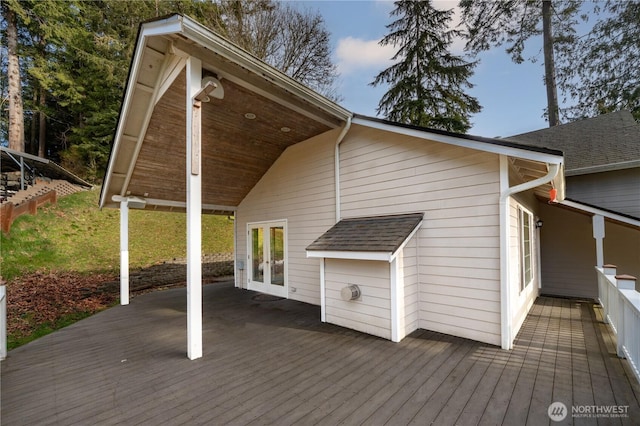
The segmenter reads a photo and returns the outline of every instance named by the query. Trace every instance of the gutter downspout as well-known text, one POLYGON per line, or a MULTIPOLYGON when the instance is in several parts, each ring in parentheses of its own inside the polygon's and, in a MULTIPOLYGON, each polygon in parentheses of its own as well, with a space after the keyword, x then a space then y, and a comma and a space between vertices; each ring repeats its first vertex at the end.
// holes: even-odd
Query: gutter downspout
POLYGON ((513 187, 509 187, 508 173, 508 159, 506 155, 500 155, 500 199, 499 204, 500 212, 500 277, 501 321, 501 345, 502 349, 509 350, 513 348, 512 324, 512 318, 510 308, 511 295, 509 281, 509 241, 510 237, 509 226, 509 206, 508 199, 514 194, 528 190, 549 182, 553 180, 561 170, 561 163, 554 163, 548 164, 548 171, 545 176, 517 185, 513 187))
POLYGON ((340 200, 341 196, 340 191, 340 169, 339 171, 340 163, 339 146, 348 132, 351 126, 352 118, 353 117, 349 116, 344 126, 335 143, 335 186, 335 195, 336 217, 336 224, 341 220, 341 204, 340 200))

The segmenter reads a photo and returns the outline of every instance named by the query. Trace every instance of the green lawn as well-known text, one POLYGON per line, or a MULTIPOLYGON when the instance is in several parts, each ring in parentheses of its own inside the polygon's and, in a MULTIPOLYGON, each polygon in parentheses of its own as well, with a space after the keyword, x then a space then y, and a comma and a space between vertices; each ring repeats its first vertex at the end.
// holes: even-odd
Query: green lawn
MULTIPOLYGON (((83 273, 119 271, 119 211, 110 209, 98 210, 99 188, 60 198, 56 205, 48 205, 39 209, 37 216, 23 215, 13 223, 9 235, 0 234, 0 274, 4 279, 9 280, 24 273, 39 271, 70 271, 83 273)), ((130 210, 129 233, 130 267, 144 267, 164 260, 186 256, 186 216, 180 213, 153 212, 130 210)), ((205 215, 203 219, 203 253, 224 253, 233 251, 233 221, 226 217, 205 215)))

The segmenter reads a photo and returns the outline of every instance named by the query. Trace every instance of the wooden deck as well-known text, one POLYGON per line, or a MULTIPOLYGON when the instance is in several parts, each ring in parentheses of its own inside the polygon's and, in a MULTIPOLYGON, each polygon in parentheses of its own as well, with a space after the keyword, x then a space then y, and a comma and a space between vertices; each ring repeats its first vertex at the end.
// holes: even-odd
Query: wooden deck
POLYGON ((204 358, 190 362, 186 357, 186 289, 171 289, 134 298, 129 306, 115 307, 10 352, 1 366, 1 425, 146 424, 150 425, 339 424, 531 425, 552 424, 546 412, 551 402, 560 401, 568 406, 627 406, 627 418, 572 418, 571 413, 562 424, 640 424, 640 388, 623 360, 616 358, 611 336, 592 303, 540 297, 528 317, 512 351, 504 351, 496 347, 428 331, 418 331, 398 344, 321 322, 319 308, 289 300, 265 301, 252 292, 235 289, 229 282, 204 286, 204 358))

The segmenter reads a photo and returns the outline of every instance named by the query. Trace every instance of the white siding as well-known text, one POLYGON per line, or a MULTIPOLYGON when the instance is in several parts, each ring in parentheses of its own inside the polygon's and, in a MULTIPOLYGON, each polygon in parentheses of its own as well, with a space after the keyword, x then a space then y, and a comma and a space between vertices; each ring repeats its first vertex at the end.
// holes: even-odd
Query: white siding
POLYGON ((569 176, 566 179, 567 193, 567 198, 637 217, 640 217, 640 168, 629 169, 583 175, 569 176))
MULTIPOLYGON (((425 212, 425 221, 417 236, 419 291, 418 297, 419 315, 419 327, 494 344, 500 344, 499 241, 499 159, 496 155, 352 125, 352 130, 341 146, 341 204, 342 218, 412 212, 425 212)), ((412 256, 404 256, 406 261, 412 256)))
MULTIPOLYGON (((320 268, 318 259, 307 259, 306 254, 306 247, 335 223, 334 156, 334 145, 340 129, 337 129, 293 146, 287 149, 239 205, 236 216, 238 233, 237 244, 237 259, 247 259, 246 223, 251 222, 268 221, 286 219, 288 240, 288 272, 289 298, 318 305, 320 304, 320 268)), ((246 270, 244 274, 236 274, 237 278, 242 275, 243 281, 240 286, 246 288, 246 270)))
POLYGON ((326 322, 342 326, 391 340, 391 310, 390 287, 390 263, 383 261, 374 261, 331 259, 325 259, 326 322), (344 301, 341 297, 341 289, 350 284, 357 284, 361 291, 361 298, 351 301, 344 301))

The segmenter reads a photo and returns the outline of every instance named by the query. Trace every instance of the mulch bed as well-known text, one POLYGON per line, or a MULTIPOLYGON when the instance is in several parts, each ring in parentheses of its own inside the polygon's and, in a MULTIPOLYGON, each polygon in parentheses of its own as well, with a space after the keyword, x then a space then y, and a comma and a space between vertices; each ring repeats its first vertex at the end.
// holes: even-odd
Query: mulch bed
POLYGON ((117 292, 105 291, 101 289, 104 283, 115 279, 114 275, 100 274, 83 275, 65 272, 57 273, 35 273, 27 274, 13 280, 7 284, 7 334, 24 336, 29 334, 41 324, 49 323, 53 324, 63 316, 80 312, 94 313, 113 305, 119 296, 117 292))

